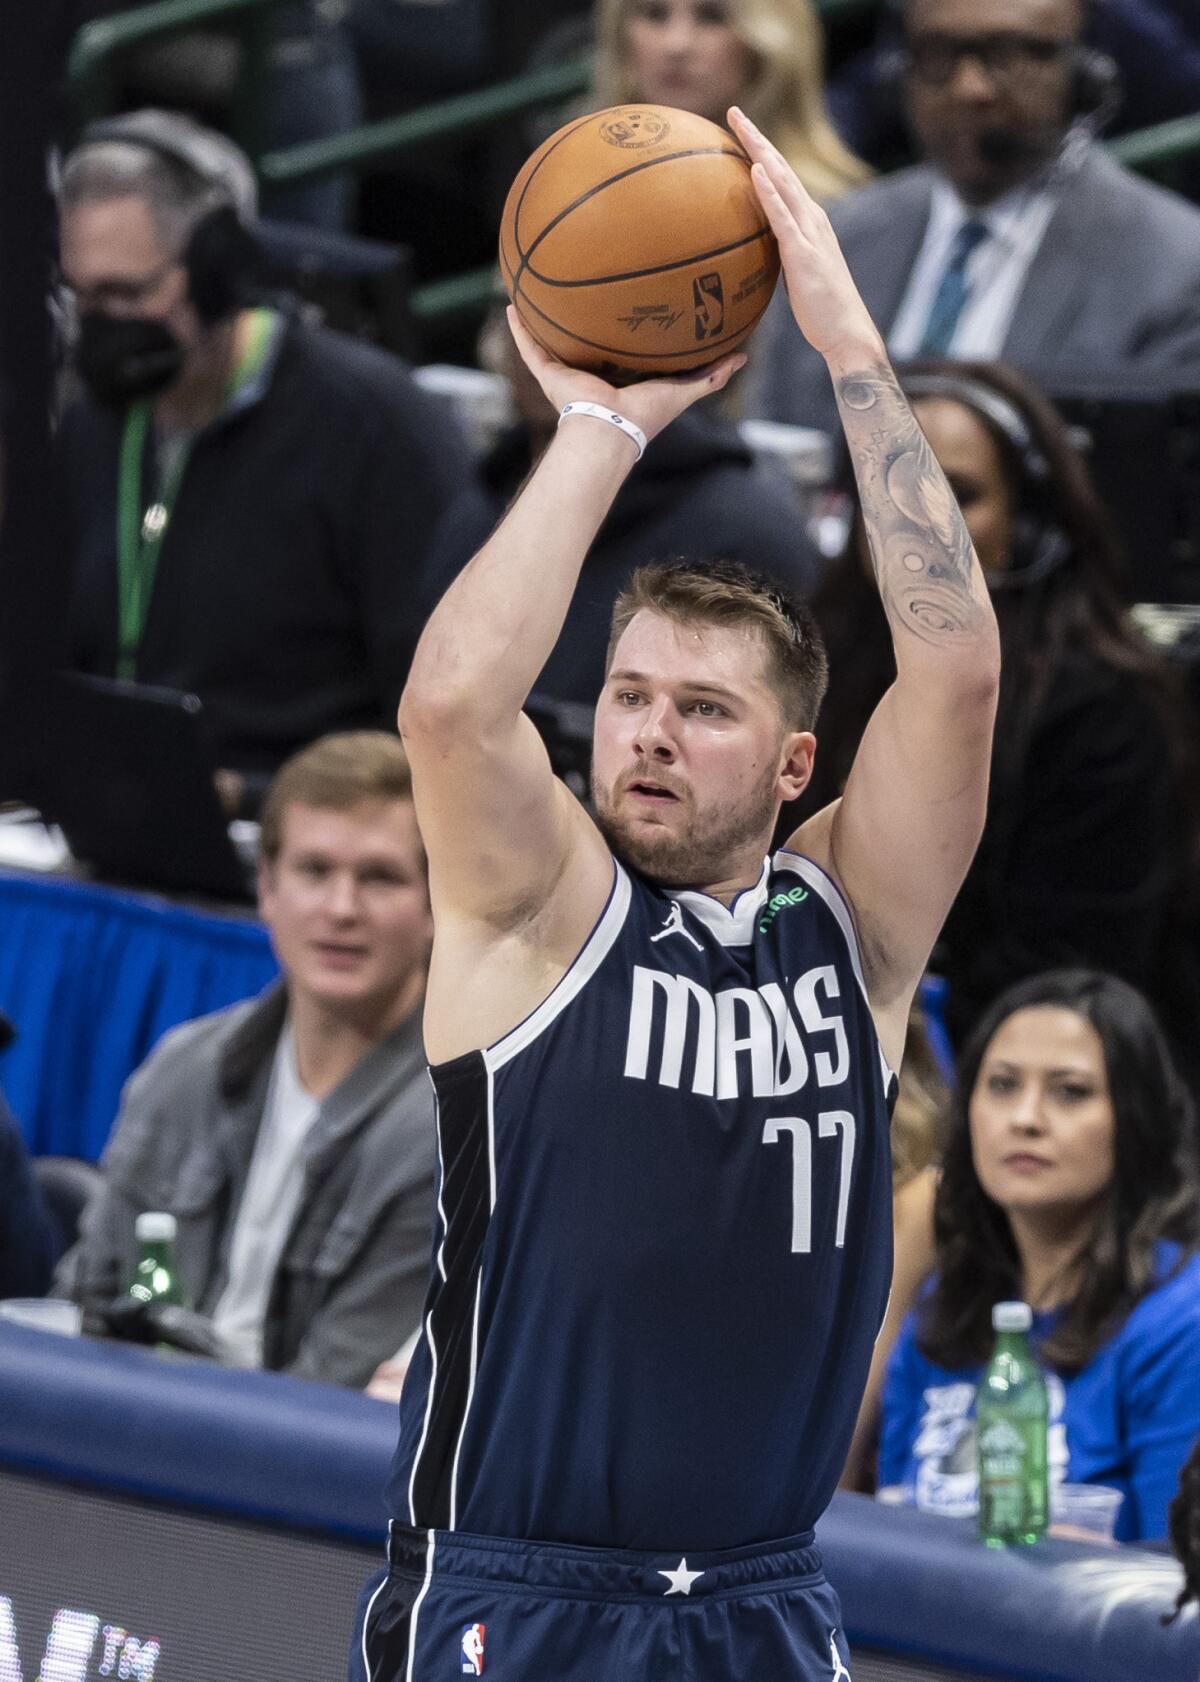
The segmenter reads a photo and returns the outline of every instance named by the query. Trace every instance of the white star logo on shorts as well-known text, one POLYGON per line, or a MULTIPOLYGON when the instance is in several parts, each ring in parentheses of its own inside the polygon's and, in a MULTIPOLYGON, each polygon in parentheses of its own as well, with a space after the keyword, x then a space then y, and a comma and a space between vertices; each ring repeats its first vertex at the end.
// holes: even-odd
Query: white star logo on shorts
POLYGON ((686 1558, 681 1558, 679 1567, 674 1570, 660 1570, 657 1574, 664 1576, 671 1585, 663 1594, 690 1594, 692 1585, 700 1576, 704 1575, 704 1571, 690 1571, 687 1566, 686 1558))

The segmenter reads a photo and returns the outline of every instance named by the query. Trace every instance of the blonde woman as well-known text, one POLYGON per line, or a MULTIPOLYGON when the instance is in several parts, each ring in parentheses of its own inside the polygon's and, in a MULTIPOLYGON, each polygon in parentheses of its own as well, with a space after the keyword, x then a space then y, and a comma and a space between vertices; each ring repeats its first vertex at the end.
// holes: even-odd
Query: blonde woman
POLYGON ((866 181, 870 171, 839 139, 827 116, 824 101, 824 38, 812 0, 597 0, 595 106, 642 101, 690 110, 723 124, 728 106, 737 102, 778 147, 813 196, 827 203, 866 181))

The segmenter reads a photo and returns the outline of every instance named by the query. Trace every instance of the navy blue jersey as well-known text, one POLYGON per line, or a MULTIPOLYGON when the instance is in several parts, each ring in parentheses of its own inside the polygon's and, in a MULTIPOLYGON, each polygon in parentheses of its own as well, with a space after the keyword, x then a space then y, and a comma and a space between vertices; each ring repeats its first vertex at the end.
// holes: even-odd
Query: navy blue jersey
POLYGON ((851 917, 833 882, 808 858, 780 851, 730 909, 702 892, 659 889, 616 864, 610 901, 575 963, 545 1002, 497 1044, 435 1067, 441 1176, 430 1294, 401 1405, 401 1433, 389 1491, 392 1515, 411 1526, 627 1549, 723 1549, 809 1531, 829 1501, 844 1463, 891 1280, 891 1171, 888 1124, 894 1089, 867 1005, 851 917))

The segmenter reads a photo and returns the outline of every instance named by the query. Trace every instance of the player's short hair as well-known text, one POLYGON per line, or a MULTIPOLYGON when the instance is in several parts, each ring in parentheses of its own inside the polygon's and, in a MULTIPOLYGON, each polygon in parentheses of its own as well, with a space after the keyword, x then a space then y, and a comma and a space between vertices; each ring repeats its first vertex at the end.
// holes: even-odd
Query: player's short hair
POLYGON ((364 730, 328 734, 287 759, 269 786, 261 812, 260 855, 273 863, 281 852, 284 816, 290 804, 303 804, 327 810, 344 811, 364 801, 412 800, 412 780, 408 758, 398 737, 381 730, 364 730))
POLYGON ((651 611, 682 624, 747 626, 759 632, 767 658, 767 678, 778 697, 788 729, 812 730, 828 683, 828 669, 824 645, 816 622, 806 606, 772 580, 735 561, 698 564, 682 559, 639 567, 614 604, 606 665, 609 669, 618 640, 639 610, 651 611))

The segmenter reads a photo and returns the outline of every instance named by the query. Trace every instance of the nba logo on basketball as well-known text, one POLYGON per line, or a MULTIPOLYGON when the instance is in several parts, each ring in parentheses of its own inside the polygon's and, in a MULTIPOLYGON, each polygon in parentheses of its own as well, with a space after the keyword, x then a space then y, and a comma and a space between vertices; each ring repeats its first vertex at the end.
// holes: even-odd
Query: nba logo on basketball
POLYGON ((485 1627, 481 1622, 465 1625, 462 1632, 461 1649, 461 1670, 463 1674, 471 1676, 481 1676, 484 1671, 484 1649, 485 1627))
POLYGON ((693 281, 693 298, 695 314, 695 336, 698 341, 714 337, 724 328, 724 295, 721 275, 715 272, 700 276, 693 281))

